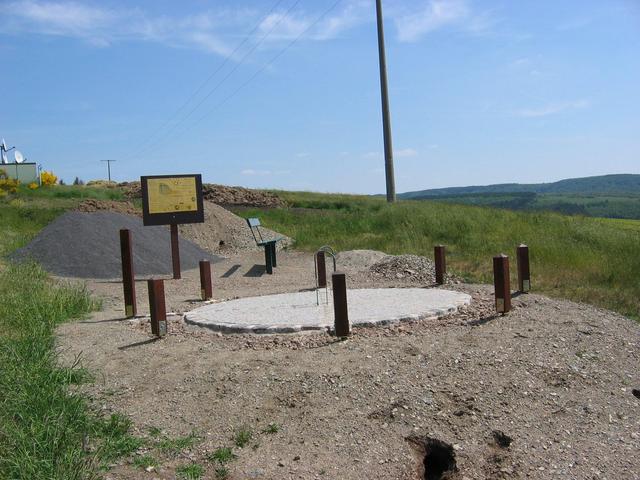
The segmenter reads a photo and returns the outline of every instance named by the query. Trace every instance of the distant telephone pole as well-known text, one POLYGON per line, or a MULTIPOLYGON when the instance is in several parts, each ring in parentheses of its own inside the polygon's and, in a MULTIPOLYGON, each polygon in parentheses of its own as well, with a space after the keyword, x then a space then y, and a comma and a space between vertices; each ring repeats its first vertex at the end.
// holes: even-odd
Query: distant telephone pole
POLYGON ((117 160, 107 159, 105 160, 100 160, 101 162, 105 162, 107 163, 108 171, 108 181, 111 182, 111 176, 110 165, 111 163, 116 161, 117 160))
POLYGON ((386 191, 387 200, 390 204, 396 201, 395 182, 394 176, 393 155, 389 104, 387 80, 386 61, 383 24, 382 5, 381 0, 376 0, 377 26, 379 59, 382 108, 383 124, 384 146, 385 161, 386 191))

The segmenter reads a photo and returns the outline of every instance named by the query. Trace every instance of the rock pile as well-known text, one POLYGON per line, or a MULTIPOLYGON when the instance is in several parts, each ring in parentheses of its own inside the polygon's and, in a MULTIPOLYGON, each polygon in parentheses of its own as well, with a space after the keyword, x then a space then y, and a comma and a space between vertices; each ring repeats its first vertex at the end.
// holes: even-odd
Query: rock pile
POLYGON ((143 213, 130 202, 115 201, 91 199, 86 199, 78 205, 75 209, 77 211, 90 213, 100 211, 105 211, 121 213, 129 215, 141 216, 143 213))
MULTIPOLYGON (((223 206, 241 206, 265 208, 271 208, 284 206, 284 202, 276 195, 265 191, 248 189, 243 187, 231 187, 222 185, 210 184, 203 184, 203 195, 204 199, 223 206)), ((141 198, 141 188, 139 180, 132 182, 124 182, 117 185, 123 189, 125 196, 130 199, 141 198)))
POLYGON ((422 256, 410 255, 400 255, 396 256, 390 255, 372 265, 369 270, 374 276, 389 279, 402 279, 404 278, 424 283, 435 283, 435 267, 434 262, 422 256))

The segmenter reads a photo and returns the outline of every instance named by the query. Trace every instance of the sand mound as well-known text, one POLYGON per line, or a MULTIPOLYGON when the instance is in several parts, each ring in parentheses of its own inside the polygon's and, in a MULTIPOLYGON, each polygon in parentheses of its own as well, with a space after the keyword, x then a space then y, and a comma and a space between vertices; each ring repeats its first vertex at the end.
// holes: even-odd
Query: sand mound
MULTIPOLYGON (((245 220, 222 207, 211 202, 204 201, 205 223, 179 225, 179 231, 182 236, 198 245, 203 249, 213 254, 231 255, 245 251, 262 250, 262 247, 257 247, 251 232, 245 220)), ((265 240, 283 236, 276 232, 260 227, 265 240)), ((279 249, 289 246, 293 241, 286 236, 278 245, 279 249)))
MULTIPOLYGON (((11 258, 18 261, 32 259, 38 262, 48 271, 59 276, 83 278, 119 278, 121 274, 121 262, 119 238, 119 230, 123 228, 131 229, 133 238, 134 270, 136 277, 155 275, 166 275, 172 273, 169 228, 164 226, 152 227, 143 227, 141 218, 114 212, 102 211, 93 213, 67 212, 43 229, 32 242, 12 254, 11 258)), ((214 261, 219 260, 188 240, 181 239, 180 244, 181 268, 185 270, 197 268, 199 260, 206 259, 214 261)))
POLYGON ((338 270, 351 273, 354 272, 366 271, 370 269, 370 267, 389 255, 381 251, 369 250, 350 250, 348 251, 343 251, 336 254, 336 261, 338 270))

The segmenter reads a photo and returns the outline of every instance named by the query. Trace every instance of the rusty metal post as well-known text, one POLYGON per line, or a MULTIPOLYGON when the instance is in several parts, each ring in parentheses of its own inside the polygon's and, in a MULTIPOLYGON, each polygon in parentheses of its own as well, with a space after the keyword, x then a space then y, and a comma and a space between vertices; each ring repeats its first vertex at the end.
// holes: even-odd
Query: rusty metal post
POLYGON ((445 245, 438 245, 434 247, 435 269, 436 284, 442 285, 445 283, 446 265, 446 260, 445 245))
POLYGON ((148 284, 149 302, 150 308, 151 326, 152 334, 161 337, 167 334, 166 308, 165 304, 164 283, 163 279, 149 279, 148 284))
POLYGON ((318 251, 316 255, 317 269, 318 288, 324 288, 327 286, 326 265, 325 251, 318 251))
POLYGON ((173 269, 173 279, 181 279, 180 256, 179 249, 178 224, 170 224, 171 244, 172 263, 173 269))
POLYGON ((130 230, 126 229, 120 229, 120 243, 122 267, 122 274, 124 295, 125 311, 125 317, 130 318, 136 316, 137 310, 135 288, 135 282, 132 249, 132 236, 130 230))
POLYGON ((201 291, 202 300, 208 300, 212 298, 212 288, 211 271, 210 262, 206 260, 203 260, 199 262, 200 271, 201 291))
POLYGON ((522 244, 517 247, 517 259, 518 281, 518 287, 520 292, 524 293, 528 293, 531 287, 530 282, 530 275, 529 252, 528 245, 522 244))
POLYGON ((494 282, 495 292, 496 312, 504 314, 510 311, 511 307, 510 277, 509 274, 509 257, 501 253, 500 255, 493 257, 494 282))
POLYGON ((345 273, 335 272, 332 276, 333 295, 335 322, 335 332, 337 337, 347 337, 350 333, 350 328, 348 316, 347 291, 346 286, 346 277, 345 273))

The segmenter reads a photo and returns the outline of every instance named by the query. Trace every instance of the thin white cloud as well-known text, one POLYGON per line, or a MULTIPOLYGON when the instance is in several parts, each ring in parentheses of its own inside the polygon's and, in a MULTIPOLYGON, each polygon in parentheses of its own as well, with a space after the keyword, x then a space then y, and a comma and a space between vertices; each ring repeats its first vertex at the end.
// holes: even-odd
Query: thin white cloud
POLYGON ((542 117, 561 113, 567 111, 587 108, 590 106, 590 102, 584 98, 580 100, 554 103, 537 108, 519 110, 517 113, 518 116, 528 118, 542 117))
POLYGON ((412 157, 417 156, 418 152, 414 149, 410 148, 405 148, 407 149, 396 150, 394 153, 395 157, 399 158, 412 157))
POLYGON ((431 0, 421 7, 419 11, 406 14, 395 19, 395 23, 398 31, 398 36, 400 41, 411 42, 416 41, 426 34, 446 26, 452 25, 470 16, 470 9, 465 0, 431 0))
POLYGON ((370 151, 372 152, 367 152, 361 155, 362 158, 365 159, 377 159, 382 158, 382 154, 380 152, 370 151))
POLYGON ((468 0, 431 0, 421 3, 417 10, 408 10, 393 12, 394 21, 398 34, 398 39, 403 42, 416 42, 429 33, 448 27, 455 27, 470 34, 478 35, 490 32, 498 21, 492 11, 475 12, 468 0))
MULTIPOLYGON (((147 41, 161 43, 172 47, 195 48, 222 56, 228 55, 237 40, 239 31, 246 32, 259 17, 261 11, 242 8, 208 10, 186 15, 154 15, 140 8, 128 8, 124 7, 108 9, 98 4, 85 4, 70 0, 16 0, 4 3, 0 0, 0 16, 3 20, 3 32, 13 34, 33 34, 63 36, 80 39, 94 45, 105 46, 124 41, 147 41)), ((295 9, 293 14, 275 12, 266 17, 261 23, 255 40, 263 39, 266 47, 278 45, 281 41, 301 37, 310 40, 326 40, 334 38, 342 32, 368 19, 367 12, 368 0, 352 0, 342 9, 309 28, 319 13, 295 9)))

